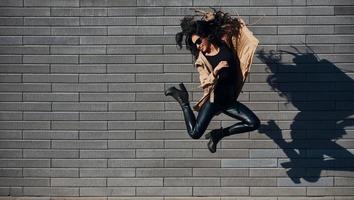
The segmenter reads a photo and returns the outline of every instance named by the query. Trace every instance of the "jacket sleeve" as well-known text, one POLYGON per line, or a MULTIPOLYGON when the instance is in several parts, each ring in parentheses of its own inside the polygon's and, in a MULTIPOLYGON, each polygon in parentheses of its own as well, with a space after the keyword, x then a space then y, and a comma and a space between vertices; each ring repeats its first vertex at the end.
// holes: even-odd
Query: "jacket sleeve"
POLYGON ((220 70, 217 75, 217 79, 218 81, 222 81, 226 79, 230 76, 229 70, 227 68, 224 68, 220 69, 220 70))
POLYGON ((197 63, 196 62, 196 66, 199 73, 199 77, 201 85, 200 84, 199 88, 203 88, 203 89, 211 85, 215 84, 216 80, 216 78, 213 73, 208 73, 204 68, 203 64, 197 63))

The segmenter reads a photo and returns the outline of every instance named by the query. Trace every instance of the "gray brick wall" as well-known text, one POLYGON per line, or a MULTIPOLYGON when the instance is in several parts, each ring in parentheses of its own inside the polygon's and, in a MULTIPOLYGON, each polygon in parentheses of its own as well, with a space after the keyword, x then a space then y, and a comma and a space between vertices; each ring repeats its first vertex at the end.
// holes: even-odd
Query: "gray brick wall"
MULTIPOLYGON (((43 200, 83 199, 88 200, 183 200, 345 200, 354 199, 354 0, 348 0, 164 0, 0 0, 0 199, 43 200), (254 110, 262 122, 262 127, 257 131, 235 135, 226 138, 220 143, 217 153, 211 155, 206 147, 207 141, 203 138, 194 141, 187 135, 182 113, 177 103, 163 95, 164 89, 183 81, 188 89, 193 105, 201 96, 197 71, 192 66, 192 57, 186 50, 178 51, 174 42, 174 35, 179 29, 178 24, 183 15, 194 13, 188 8, 205 8, 209 6, 220 7, 223 11, 241 15, 247 23, 255 24, 249 27, 261 41, 250 73, 239 100, 254 110)), ((219 115, 213 119, 207 130, 233 124, 235 120, 224 115, 219 115)))

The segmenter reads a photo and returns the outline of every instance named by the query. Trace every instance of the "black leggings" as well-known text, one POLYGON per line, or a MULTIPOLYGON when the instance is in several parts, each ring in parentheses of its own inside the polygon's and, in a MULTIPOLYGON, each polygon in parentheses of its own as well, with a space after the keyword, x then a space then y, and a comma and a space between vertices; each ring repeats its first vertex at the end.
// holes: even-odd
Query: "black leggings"
POLYGON ((251 131, 256 130, 260 125, 260 121, 256 115, 247 107, 243 104, 237 101, 232 105, 224 108, 214 103, 212 103, 208 100, 201 108, 198 114, 197 119, 195 118, 194 114, 189 105, 182 106, 182 110, 183 112, 188 133, 193 139, 199 139, 203 134, 207 128, 211 120, 217 113, 221 112, 231 117, 241 121, 229 127, 225 128, 225 132, 223 136, 228 136, 233 134, 251 131))

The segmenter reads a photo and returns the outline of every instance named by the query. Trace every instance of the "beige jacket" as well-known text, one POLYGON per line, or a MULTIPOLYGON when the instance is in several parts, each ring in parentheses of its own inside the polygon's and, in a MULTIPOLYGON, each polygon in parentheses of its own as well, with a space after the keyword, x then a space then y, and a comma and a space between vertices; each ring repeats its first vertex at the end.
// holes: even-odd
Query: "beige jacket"
MULTIPOLYGON (((259 41, 247 27, 245 22, 240 18, 239 19, 241 26, 239 33, 239 35, 232 36, 231 40, 225 39, 225 41, 234 51, 235 56, 237 56, 240 62, 240 66, 242 74, 242 76, 238 76, 235 73, 235 78, 238 79, 236 87, 237 88, 237 92, 236 96, 238 96, 241 91, 243 85, 249 73, 255 51, 258 45, 259 41), (228 42, 226 41, 231 41, 232 43, 228 42)), ((208 99, 212 102, 214 102, 214 90, 216 83, 216 78, 213 73, 213 69, 211 65, 207 60, 205 56, 200 52, 196 60, 195 65, 199 74, 200 84, 199 88, 203 88, 203 95, 201 99, 194 105, 192 110, 199 111, 202 106, 208 99)))

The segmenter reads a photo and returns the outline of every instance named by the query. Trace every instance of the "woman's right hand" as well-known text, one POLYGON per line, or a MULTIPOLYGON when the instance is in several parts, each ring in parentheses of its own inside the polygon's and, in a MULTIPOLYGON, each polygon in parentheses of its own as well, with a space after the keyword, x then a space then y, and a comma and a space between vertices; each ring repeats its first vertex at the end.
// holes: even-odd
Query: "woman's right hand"
POLYGON ((214 74, 217 75, 218 73, 222 68, 229 67, 228 62, 226 61, 220 61, 218 65, 216 66, 214 70, 214 74))

